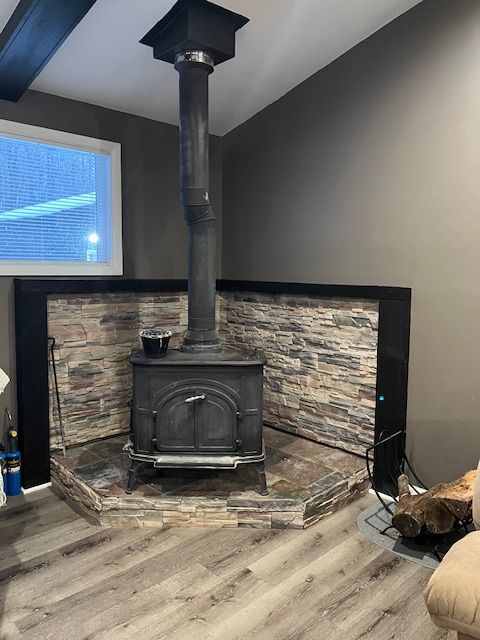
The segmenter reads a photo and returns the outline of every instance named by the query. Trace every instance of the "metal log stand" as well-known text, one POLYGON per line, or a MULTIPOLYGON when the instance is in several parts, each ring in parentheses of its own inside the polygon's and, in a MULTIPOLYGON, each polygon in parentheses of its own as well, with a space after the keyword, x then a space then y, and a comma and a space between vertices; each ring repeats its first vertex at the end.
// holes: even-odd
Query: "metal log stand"
MULTIPOLYGON (((366 450, 365 459, 368 476, 373 490, 386 512, 393 516, 395 512, 395 506, 398 501, 398 477, 405 473, 415 480, 415 484, 410 484, 410 492, 418 494, 428 489, 416 472, 406 452, 406 434, 404 430, 400 430, 388 436, 381 432, 376 442, 366 450), (375 453, 382 448, 383 450, 382 459, 390 461, 385 470, 387 478, 382 477, 380 482, 376 479, 373 467, 375 453)), ((449 534, 436 536, 423 532, 417 539, 430 546, 432 552, 440 561, 448 550, 459 538, 468 533, 472 524, 472 517, 459 522, 455 530, 449 534)), ((389 525, 381 532, 383 536, 389 529, 394 529, 393 525, 389 525)))

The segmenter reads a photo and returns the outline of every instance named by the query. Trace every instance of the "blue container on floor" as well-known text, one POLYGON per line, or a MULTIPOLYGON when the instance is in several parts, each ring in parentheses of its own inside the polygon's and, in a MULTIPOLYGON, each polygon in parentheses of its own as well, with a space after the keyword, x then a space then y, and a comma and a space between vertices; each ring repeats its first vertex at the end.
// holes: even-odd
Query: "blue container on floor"
POLYGON ((7 477, 6 480, 6 492, 7 496, 18 496, 21 492, 21 456, 18 450, 18 433, 15 428, 11 425, 7 435, 8 450, 6 456, 7 477))
POLYGON ((19 451, 14 452, 10 452, 6 454, 6 474, 4 477, 6 481, 5 493, 9 496, 18 496, 21 492, 21 456, 19 451))

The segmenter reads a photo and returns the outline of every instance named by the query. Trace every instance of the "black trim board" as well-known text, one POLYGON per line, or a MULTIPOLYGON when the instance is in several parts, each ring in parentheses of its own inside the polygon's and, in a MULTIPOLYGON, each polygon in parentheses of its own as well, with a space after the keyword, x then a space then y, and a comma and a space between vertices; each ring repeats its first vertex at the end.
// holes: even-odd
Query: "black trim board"
MULTIPOLYGON (((410 331, 410 300, 379 300, 379 320, 377 354, 377 378, 375 424, 375 441, 385 438, 401 430, 406 431, 407 397, 410 331)), ((399 442, 392 441, 375 449, 373 476, 376 488, 384 493, 394 496, 398 494, 398 472, 394 468, 393 461, 398 460, 399 442)))
POLYGON ((22 471, 23 487, 28 488, 48 482, 50 477, 49 462, 49 401, 47 339, 47 307, 45 294, 36 292, 20 295, 15 292, 15 325, 17 396, 17 420, 19 427, 19 446, 22 453, 22 471))
POLYGON ((12 15, 0 35, 0 98, 16 102, 23 94, 75 27, 97 0, 20 0, 12 15))
POLYGON ((269 293, 306 295, 314 295, 324 297, 350 298, 380 300, 411 300, 411 289, 402 287, 326 284, 282 282, 254 281, 232 280, 219 280, 216 287, 220 291, 249 291, 269 293))
MULTIPOLYGON (((20 446, 23 456, 22 474, 24 487, 29 488, 49 481, 49 439, 47 329, 47 295, 52 294, 79 294, 86 293, 187 291, 187 280, 130 280, 122 278, 79 278, 63 279, 17 278, 15 282, 15 325, 16 343, 17 409, 20 437, 20 446)), ((406 429, 406 414, 411 290, 406 288, 247 281, 219 280, 217 284, 218 291, 235 291, 313 295, 329 297, 379 300, 379 324, 377 362, 377 389, 375 442, 383 435, 406 429)), ((382 447, 375 454, 374 476, 377 484, 389 482, 389 451, 382 447)))
POLYGON ((48 294, 93 293, 134 292, 186 291, 188 284, 186 279, 128 279, 121 277, 104 277, 102 278, 53 278, 49 279, 37 278, 14 278, 15 294, 38 293, 48 294))

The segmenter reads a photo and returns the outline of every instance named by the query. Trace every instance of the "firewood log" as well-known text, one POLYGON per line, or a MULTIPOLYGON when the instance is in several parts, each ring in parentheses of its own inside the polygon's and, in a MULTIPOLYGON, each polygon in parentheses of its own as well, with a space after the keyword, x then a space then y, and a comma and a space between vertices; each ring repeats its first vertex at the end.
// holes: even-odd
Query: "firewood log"
POLYGON ((428 531, 435 534, 444 534, 452 531, 457 522, 464 519, 471 513, 473 494, 473 486, 475 482, 476 472, 471 471, 452 483, 446 484, 440 484, 432 488, 432 494, 429 498, 425 506, 425 524, 428 531))
POLYGON ((439 484, 420 495, 411 495, 407 475, 401 475, 398 480, 399 498, 396 510, 392 520, 393 526, 405 537, 416 537, 424 530, 432 534, 445 534, 453 530, 459 521, 465 519, 472 511, 473 487, 477 471, 470 471, 460 478, 452 482, 439 484))
POLYGON ((409 488, 409 478, 403 473, 398 479, 399 498, 395 512, 392 521, 393 525, 403 536, 411 538, 420 535, 424 522, 422 502, 419 500, 420 496, 416 495, 411 495, 409 488))
POLYGON ((444 504, 441 499, 431 498, 425 505, 424 512, 425 526, 428 531, 433 534, 445 534, 453 530, 457 521, 455 515, 449 509, 448 504, 444 504))

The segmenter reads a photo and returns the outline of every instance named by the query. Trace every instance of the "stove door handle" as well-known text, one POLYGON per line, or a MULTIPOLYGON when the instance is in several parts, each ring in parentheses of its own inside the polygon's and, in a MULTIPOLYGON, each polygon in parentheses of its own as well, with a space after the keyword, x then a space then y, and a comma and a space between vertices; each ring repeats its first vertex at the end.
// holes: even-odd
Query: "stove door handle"
POLYGON ((185 401, 186 403, 190 403, 195 401, 198 400, 205 400, 206 396, 206 394, 200 394, 202 395, 197 395, 186 398, 185 401))

